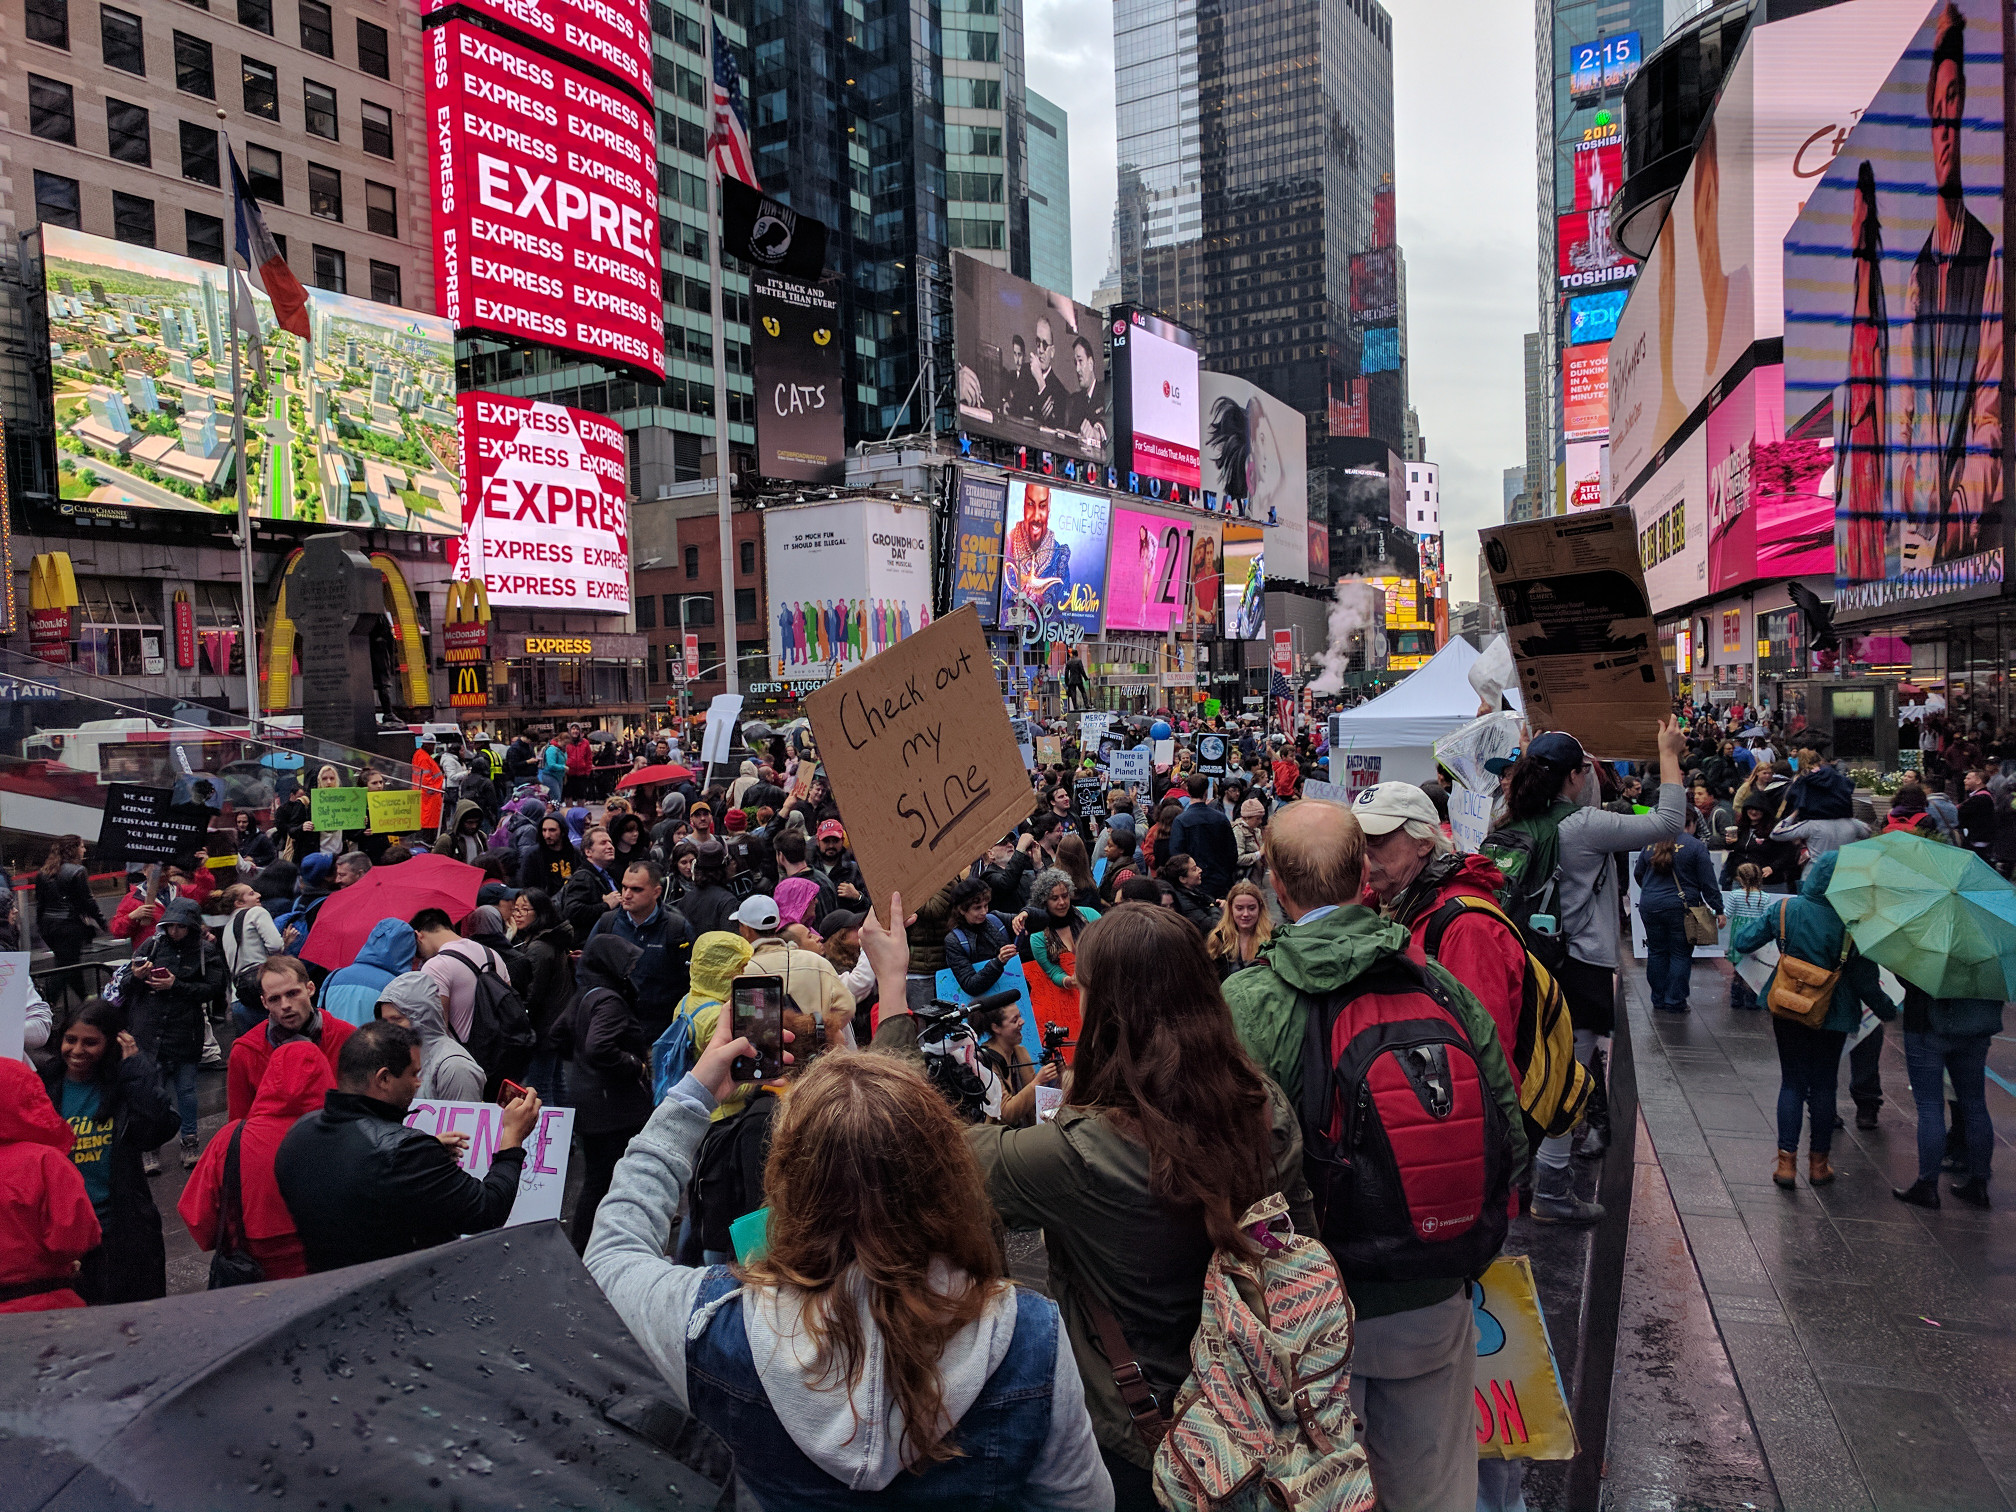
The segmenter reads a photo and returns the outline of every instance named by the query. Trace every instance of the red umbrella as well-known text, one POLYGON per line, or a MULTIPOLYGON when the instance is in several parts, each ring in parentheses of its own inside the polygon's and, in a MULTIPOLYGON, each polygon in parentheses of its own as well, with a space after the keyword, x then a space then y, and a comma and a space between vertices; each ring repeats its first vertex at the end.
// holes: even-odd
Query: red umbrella
POLYGON ((399 864, 373 867, 362 879, 332 895, 318 910, 308 942, 299 955, 308 962, 334 969, 353 963, 373 927, 386 918, 408 920, 424 909, 439 908, 457 923, 473 909, 484 878, 480 869, 441 855, 425 853, 399 864))
POLYGON ((627 773, 616 784, 618 790, 652 784, 679 782, 693 780, 696 774, 688 767, 674 763, 650 766, 627 773))

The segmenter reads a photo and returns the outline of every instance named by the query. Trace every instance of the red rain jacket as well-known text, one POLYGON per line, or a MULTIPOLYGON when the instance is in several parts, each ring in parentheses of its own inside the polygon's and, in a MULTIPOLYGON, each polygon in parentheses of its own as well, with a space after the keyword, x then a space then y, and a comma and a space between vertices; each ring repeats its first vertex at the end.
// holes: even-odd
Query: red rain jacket
MULTIPOLYGON (((52 1105, 39 1077, 20 1060, 0 1060, 0 1288, 71 1275, 74 1263, 101 1242, 101 1230, 82 1177, 70 1158, 73 1130, 52 1105)), ((81 1308, 86 1304, 74 1290, 65 1287, 1 1302, 0 1314, 81 1308)))

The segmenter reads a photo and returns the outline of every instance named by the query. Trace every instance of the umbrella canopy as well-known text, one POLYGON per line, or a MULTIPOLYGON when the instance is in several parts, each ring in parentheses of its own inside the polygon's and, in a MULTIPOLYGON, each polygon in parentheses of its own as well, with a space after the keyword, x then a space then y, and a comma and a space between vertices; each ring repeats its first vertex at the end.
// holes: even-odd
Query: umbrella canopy
POLYGON ((301 959, 333 969, 351 964, 374 926, 386 918, 409 919, 423 909, 438 908, 459 922, 476 906, 477 893, 485 878, 480 869, 441 855, 424 853, 393 866, 375 866, 360 880, 330 896, 318 911, 301 959))
POLYGON ((213 1508, 226 1506, 724 1508, 735 1506, 731 1455, 721 1438, 682 1411, 569 1246, 559 1225, 551 1222, 499 1230, 393 1260, 302 1278, 113 1307, 13 1315, 0 1320, 0 1422, 7 1424, 9 1508, 213 1508))
POLYGON ((649 766, 624 774, 616 784, 618 790, 660 783, 672 783, 692 780, 696 774, 689 768, 676 762, 649 766))
POLYGON ((585 738, 591 743, 597 744, 612 743, 616 742, 618 738, 613 732, 598 729, 589 731, 585 738))
POLYGON ((2004 1000, 2016 995, 2016 889, 1971 851, 1901 831, 1895 831, 1843 847, 1826 894, 1861 953, 1936 998, 1968 997, 2004 1000))

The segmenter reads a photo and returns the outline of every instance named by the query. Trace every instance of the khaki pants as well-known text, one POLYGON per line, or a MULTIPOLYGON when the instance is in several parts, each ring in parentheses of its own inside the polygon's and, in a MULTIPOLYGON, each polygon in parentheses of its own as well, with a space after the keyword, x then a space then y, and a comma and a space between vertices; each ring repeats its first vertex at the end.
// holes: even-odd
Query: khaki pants
POLYGON ((1357 1322, 1351 1384, 1352 1405, 1365 1424, 1363 1435, 1380 1512, 1475 1512, 1478 1482, 1474 1401, 1476 1335, 1469 1290, 1428 1307, 1357 1322))

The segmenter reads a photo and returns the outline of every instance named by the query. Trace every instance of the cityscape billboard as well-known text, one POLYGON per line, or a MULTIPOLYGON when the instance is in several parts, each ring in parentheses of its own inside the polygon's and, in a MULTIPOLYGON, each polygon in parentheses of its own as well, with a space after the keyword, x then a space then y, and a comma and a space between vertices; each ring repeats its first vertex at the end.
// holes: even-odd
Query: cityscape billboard
POLYGON ((437 309, 454 327, 576 351, 595 360, 663 378, 665 371, 656 145, 651 111, 596 78, 466 22, 450 21, 427 31, 426 107, 433 147, 437 309))
POLYGON ((1138 308, 1128 307, 1112 313, 1109 348, 1114 386, 1113 428, 1115 468, 1142 478, 1191 487, 1199 487, 1200 361, 1195 336, 1184 328, 1138 308))
POLYGON ((1564 354, 1564 408, 1563 436, 1568 442, 1606 435, 1608 428, 1607 360, 1610 343, 1600 342, 1567 348, 1564 354))
POLYGON ((931 623, 930 510, 871 498, 854 498, 767 511, 764 524, 771 663, 779 681, 822 682, 844 673, 931 623))
POLYGON ((757 470, 762 477, 818 483, 840 482, 845 474, 842 367, 837 279, 810 283, 761 270, 751 275, 751 334, 756 406, 757 470))
POLYGON ((1200 458, 1201 485, 1208 498, 1215 494, 1227 518, 1255 522, 1264 527, 1268 569, 1278 577, 1308 582, 1308 498, 1307 421, 1298 411, 1244 379, 1206 371, 1199 375, 1204 435, 1200 458))
POLYGON ((461 536, 449 546, 457 580, 483 579, 491 606, 546 608, 588 613, 627 614, 632 604, 627 508, 626 440, 622 427, 592 412, 499 394, 465 392, 459 399, 465 492, 461 536))
POLYGON ((956 557, 951 606, 955 610, 973 603, 985 626, 996 623, 1008 484, 1006 476, 969 467, 962 469, 959 476, 956 533, 956 557))
MULTIPOLYGON (((44 224, 42 242, 60 498, 81 504, 235 515, 238 460, 231 433, 230 284, 217 265, 44 224)), ((281 330, 263 293, 251 293, 259 337, 243 341, 250 512, 259 519, 455 534, 462 528, 462 483, 454 389, 453 332, 445 321, 388 305, 309 289, 310 343, 281 330)))
POLYGON ((1836 614, 1845 621, 1917 606, 1935 606, 1995 595, 2004 581, 2008 518, 2004 462, 2004 69, 2000 9, 1990 0, 1937 5, 1896 54, 1897 61, 1806 202, 1784 246, 1786 412, 1795 435, 1831 421, 1831 491, 1836 614))
POLYGON ((1171 631, 1215 626, 1222 583, 1222 526, 1216 516, 1190 514, 1176 515, 1117 505, 1112 512, 1112 539, 1104 618, 1107 630, 1171 631), (1194 613, 1186 616, 1185 603, 1194 603, 1194 613))
POLYGON ((1642 51, 1639 31, 1629 31, 1588 43, 1575 44, 1570 50, 1570 95, 1577 102, 1599 98, 1604 92, 1623 88, 1642 66, 1642 51))
POLYGON ((648 0, 421 0, 423 18, 454 6, 521 32, 613 75, 650 102, 653 90, 651 25, 648 0))
POLYGON ((955 355, 958 368, 958 411, 961 427, 970 432, 1103 465, 1112 458, 1102 318, 1088 307, 958 252, 953 254, 955 355))
POLYGON ((1109 502, 1107 496, 1083 494, 1016 476, 1009 481, 1006 516, 1009 522, 1000 581, 999 627, 1020 629, 1032 639, 1071 642, 1098 635, 1107 585, 1109 502))

